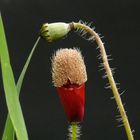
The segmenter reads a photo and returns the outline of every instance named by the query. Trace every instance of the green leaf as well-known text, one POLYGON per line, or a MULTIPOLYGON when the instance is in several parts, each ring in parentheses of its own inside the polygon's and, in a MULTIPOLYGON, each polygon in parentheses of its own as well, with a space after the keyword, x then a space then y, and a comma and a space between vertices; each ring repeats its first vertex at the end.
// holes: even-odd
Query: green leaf
MULTIPOLYGON (((17 89, 18 94, 19 96, 20 92, 22 85, 24 77, 28 67, 33 54, 35 50, 40 39, 40 38, 39 36, 35 43, 29 55, 23 68, 18 80, 17 85, 17 89)), ((8 114, 5 127, 3 135, 2 140, 14 140, 14 129, 11 121, 10 118, 9 114, 8 114)))
POLYGON ((4 87, 6 101, 9 114, 18 140, 28 140, 28 135, 27 133, 25 124, 23 116, 22 111, 19 100, 17 92, 17 89, 15 83, 13 72, 11 67, 9 55, 7 46, 5 34, 3 24, 1 14, 0 17, 0 57, 2 72, 3 85, 4 87))

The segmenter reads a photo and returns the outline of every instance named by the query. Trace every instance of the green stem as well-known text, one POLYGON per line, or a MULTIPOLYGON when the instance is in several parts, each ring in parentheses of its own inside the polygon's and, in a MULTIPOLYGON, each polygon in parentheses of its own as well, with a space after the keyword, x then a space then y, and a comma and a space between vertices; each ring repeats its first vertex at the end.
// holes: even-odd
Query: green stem
POLYGON ((78 139, 80 135, 79 132, 80 134, 80 129, 77 122, 72 122, 70 125, 69 130, 69 134, 70 140, 78 140, 78 139))
POLYGON ((101 55, 103 62, 104 68, 106 72, 111 88, 114 95, 115 100, 119 110, 125 129, 128 139, 129 140, 134 140, 134 139, 130 126, 125 110, 123 105, 122 102, 121 98, 116 85, 111 69, 109 65, 108 58, 107 60, 107 55, 105 49, 104 44, 97 33, 88 26, 84 24, 78 23, 73 23, 74 30, 75 29, 77 29, 82 30, 90 34, 93 38, 94 39, 95 39, 100 50, 101 55))
MULTIPOLYGON (((40 39, 40 37, 38 37, 29 55, 23 68, 18 80, 17 85, 16 84, 17 90, 18 96, 19 96, 22 85, 24 78, 26 72, 31 59, 34 52, 40 39)), ((14 130, 10 117, 8 113, 7 117, 4 131, 3 135, 2 140, 14 140, 14 130)))
POLYGON ((71 125, 72 129, 72 140, 76 140, 77 136, 76 138, 77 132, 77 123, 74 123, 71 125))

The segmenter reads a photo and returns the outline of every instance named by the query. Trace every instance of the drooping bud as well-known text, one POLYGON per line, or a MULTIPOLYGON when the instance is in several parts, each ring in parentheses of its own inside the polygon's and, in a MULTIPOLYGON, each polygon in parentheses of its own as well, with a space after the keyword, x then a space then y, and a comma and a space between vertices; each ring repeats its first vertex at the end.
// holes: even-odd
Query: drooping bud
POLYGON ((54 41, 65 37, 71 29, 71 24, 69 24, 61 22, 58 22, 54 23, 46 23, 42 25, 40 32, 40 36, 42 37, 49 42, 53 42, 54 41))

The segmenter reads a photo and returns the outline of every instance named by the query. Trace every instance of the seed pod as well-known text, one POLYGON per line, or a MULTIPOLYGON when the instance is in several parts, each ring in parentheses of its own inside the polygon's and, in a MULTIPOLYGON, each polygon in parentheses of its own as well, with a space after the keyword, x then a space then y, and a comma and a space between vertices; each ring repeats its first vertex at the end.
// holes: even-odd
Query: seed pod
POLYGON ((56 22, 58 23, 49 23, 51 24, 47 23, 43 24, 40 31, 40 36, 42 37, 49 42, 52 42, 61 38, 64 38, 68 33, 71 29, 71 28, 70 24, 65 23, 61 22, 56 22))

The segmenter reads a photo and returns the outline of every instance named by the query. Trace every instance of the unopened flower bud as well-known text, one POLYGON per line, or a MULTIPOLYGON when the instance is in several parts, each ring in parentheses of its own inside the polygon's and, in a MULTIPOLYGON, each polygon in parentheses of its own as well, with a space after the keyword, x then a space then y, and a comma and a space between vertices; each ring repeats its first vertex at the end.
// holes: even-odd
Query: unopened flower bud
POLYGON ((59 49, 54 55, 52 61, 52 77, 54 85, 56 88, 65 112, 67 116, 67 118, 70 123, 73 122, 82 122, 84 115, 85 94, 85 83, 87 80, 87 76, 86 69, 83 58, 81 54, 80 50, 76 49, 69 49, 65 48, 67 49, 59 49))
POLYGON ((52 42, 61 38, 65 37, 71 29, 70 24, 65 23, 61 22, 57 22, 55 23, 49 23, 51 24, 47 23, 43 24, 40 31, 40 36, 41 36, 46 40, 49 42, 52 42))

